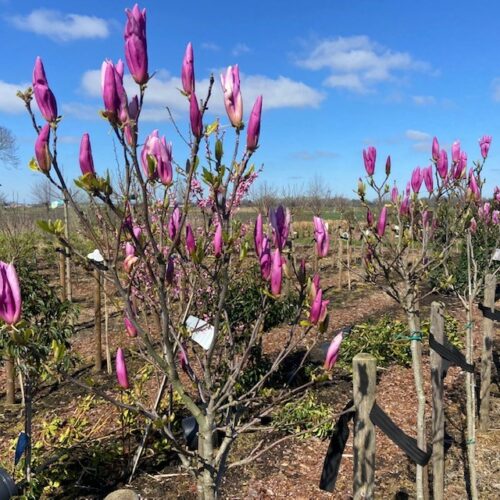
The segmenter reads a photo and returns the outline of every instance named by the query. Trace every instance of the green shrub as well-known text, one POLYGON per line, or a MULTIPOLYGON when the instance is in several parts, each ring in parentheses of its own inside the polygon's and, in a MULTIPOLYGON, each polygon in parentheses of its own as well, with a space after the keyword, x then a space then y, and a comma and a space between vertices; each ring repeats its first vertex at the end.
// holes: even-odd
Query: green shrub
POLYGON ((305 396, 298 400, 287 403, 277 409, 273 415, 272 425, 278 430, 297 434, 303 432, 300 437, 309 438, 313 436, 323 439, 330 434, 334 427, 334 423, 332 407, 324 403, 318 402, 316 396, 312 393, 307 393, 305 396))
MULTIPOLYGON (((387 366, 391 364, 398 364, 404 366, 411 366, 411 360, 410 343, 407 323, 385 315, 381 319, 360 324, 355 326, 349 335, 345 337, 342 343, 339 361, 339 365, 350 370, 353 357, 360 352, 370 353, 376 358, 378 366, 387 366)), ((459 334, 458 321, 450 316, 445 315, 445 331, 450 342, 458 348, 463 347, 459 334)), ((429 320, 422 320, 421 327, 423 339, 428 338, 430 324, 429 320)))

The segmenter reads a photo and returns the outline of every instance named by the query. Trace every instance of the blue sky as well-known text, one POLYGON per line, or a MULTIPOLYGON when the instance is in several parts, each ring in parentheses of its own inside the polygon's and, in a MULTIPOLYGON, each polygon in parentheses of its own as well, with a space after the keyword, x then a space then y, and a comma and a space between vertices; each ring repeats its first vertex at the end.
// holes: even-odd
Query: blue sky
MULTIPOLYGON (((211 72, 215 72, 217 89, 211 110, 227 123, 220 96, 218 73, 227 65, 239 63, 246 117, 259 93, 265 97, 260 146, 255 160, 265 166, 260 179, 277 186, 290 185, 305 186, 313 176, 320 176, 333 193, 349 195, 363 171, 361 150, 368 145, 376 145, 380 172, 387 154, 391 154, 396 179, 404 184, 414 166, 428 166, 432 139, 435 134, 444 146, 459 138, 471 161, 479 157, 477 141, 484 133, 494 136, 486 171, 490 192, 500 181, 500 3, 494 0, 472 2, 464 0, 404 2, 395 0, 263 1, 222 3, 206 2, 166 2, 157 0, 139 3, 148 10, 149 69, 158 71, 150 86, 141 131, 142 137, 155 128, 174 143, 174 157, 182 164, 186 151, 169 122, 164 107, 170 105, 182 129, 186 124, 187 103, 176 90, 184 48, 188 40, 194 44, 198 94, 211 72)), ((78 176, 78 150, 81 133, 90 132, 97 170, 116 169, 109 126, 96 114, 102 107, 98 71, 103 60, 123 58, 124 9, 134 4, 120 1, 42 2, 0 0, 0 44, 3 48, 0 69, 0 125, 10 128, 17 138, 21 162, 17 170, 2 168, 2 191, 9 197, 29 202, 32 186, 41 178, 26 167, 33 154, 33 130, 14 91, 29 85, 35 57, 40 54, 64 119, 60 126, 60 158, 68 177, 78 176)))

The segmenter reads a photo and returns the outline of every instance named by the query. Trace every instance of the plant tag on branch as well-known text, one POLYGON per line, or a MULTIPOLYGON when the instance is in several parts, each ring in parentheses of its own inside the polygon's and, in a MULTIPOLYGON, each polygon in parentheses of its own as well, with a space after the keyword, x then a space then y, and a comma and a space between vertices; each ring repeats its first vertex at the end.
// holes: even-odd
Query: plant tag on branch
POLYGON ((207 350, 211 347, 214 337, 214 327, 201 319, 194 316, 189 316, 186 321, 186 327, 191 331, 191 335, 192 339, 200 345, 203 349, 207 350))
POLYGON ((87 255, 87 257, 88 259, 98 263, 100 263, 104 262, 104 259, 98 248, 91 253, 87 255))
POLYGON ((500 248, 496 248, 494 252, 491 260, 500 261, 500 248))

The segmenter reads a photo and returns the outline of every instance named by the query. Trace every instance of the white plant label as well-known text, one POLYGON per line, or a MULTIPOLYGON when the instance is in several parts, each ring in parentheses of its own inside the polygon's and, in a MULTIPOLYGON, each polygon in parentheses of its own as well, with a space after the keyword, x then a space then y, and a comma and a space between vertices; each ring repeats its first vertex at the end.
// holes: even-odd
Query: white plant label
POLYGON ((191 335, 192 339, 200 345, 203 349, 207 350, 211 347, 214 337, 214 327, 201 319, 193 316, 189 316, 186 321, 186 325, 189 330, 191 330, 191 335))
POLYGON ((98 263, 100 263, 104 262, 104 259, 98 248, 91 253, 87 255, 87 257, 88 259, 98 263))
POLYGON ((491 260, 500 261, 500 248, 497 248, 494 252, 491 260))

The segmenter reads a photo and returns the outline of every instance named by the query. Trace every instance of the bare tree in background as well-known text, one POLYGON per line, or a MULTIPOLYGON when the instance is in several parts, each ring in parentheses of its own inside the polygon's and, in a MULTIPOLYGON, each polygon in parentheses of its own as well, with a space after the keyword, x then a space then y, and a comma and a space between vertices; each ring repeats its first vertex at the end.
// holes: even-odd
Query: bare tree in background
POLYGON ((316 174, 310 181, 307 188, 307 201, 314 215, 319 216, 327 206, 328 208, 331 197, 331 191, 327 183, 320 175, 316 174))
POLYGON ((35 204, 40 205, 46 208, 47 214, 47 218, 49 213, 50 205, 54 197, 57 196, 51 183, 47 178, 43 178, 43 179, 34 185, 31 190, 31 196, 35 204))
POLYGON ((268 182, 264 181, 258 184, 252 191, 252 195, 251 197, 254 204, 258 207, 259 211, 265 214, 269 213, 269 208, 274 207, 278 204, 278 196, 277 189, 269 184, 268 182))
POLYGON ((305 194, 304 196, 303 186, 298 184, 289 184, 281 188, 281 200, 284 206, 285 206, 291 210, 292 214, 304 207, 305 202, 304 201, 305 194))
POLYGON ((0 125, 0 166, 10 166, 14 167, 18 165, 19 161, 17 154, 17 147, 15 138, 10 130, 0 125))

